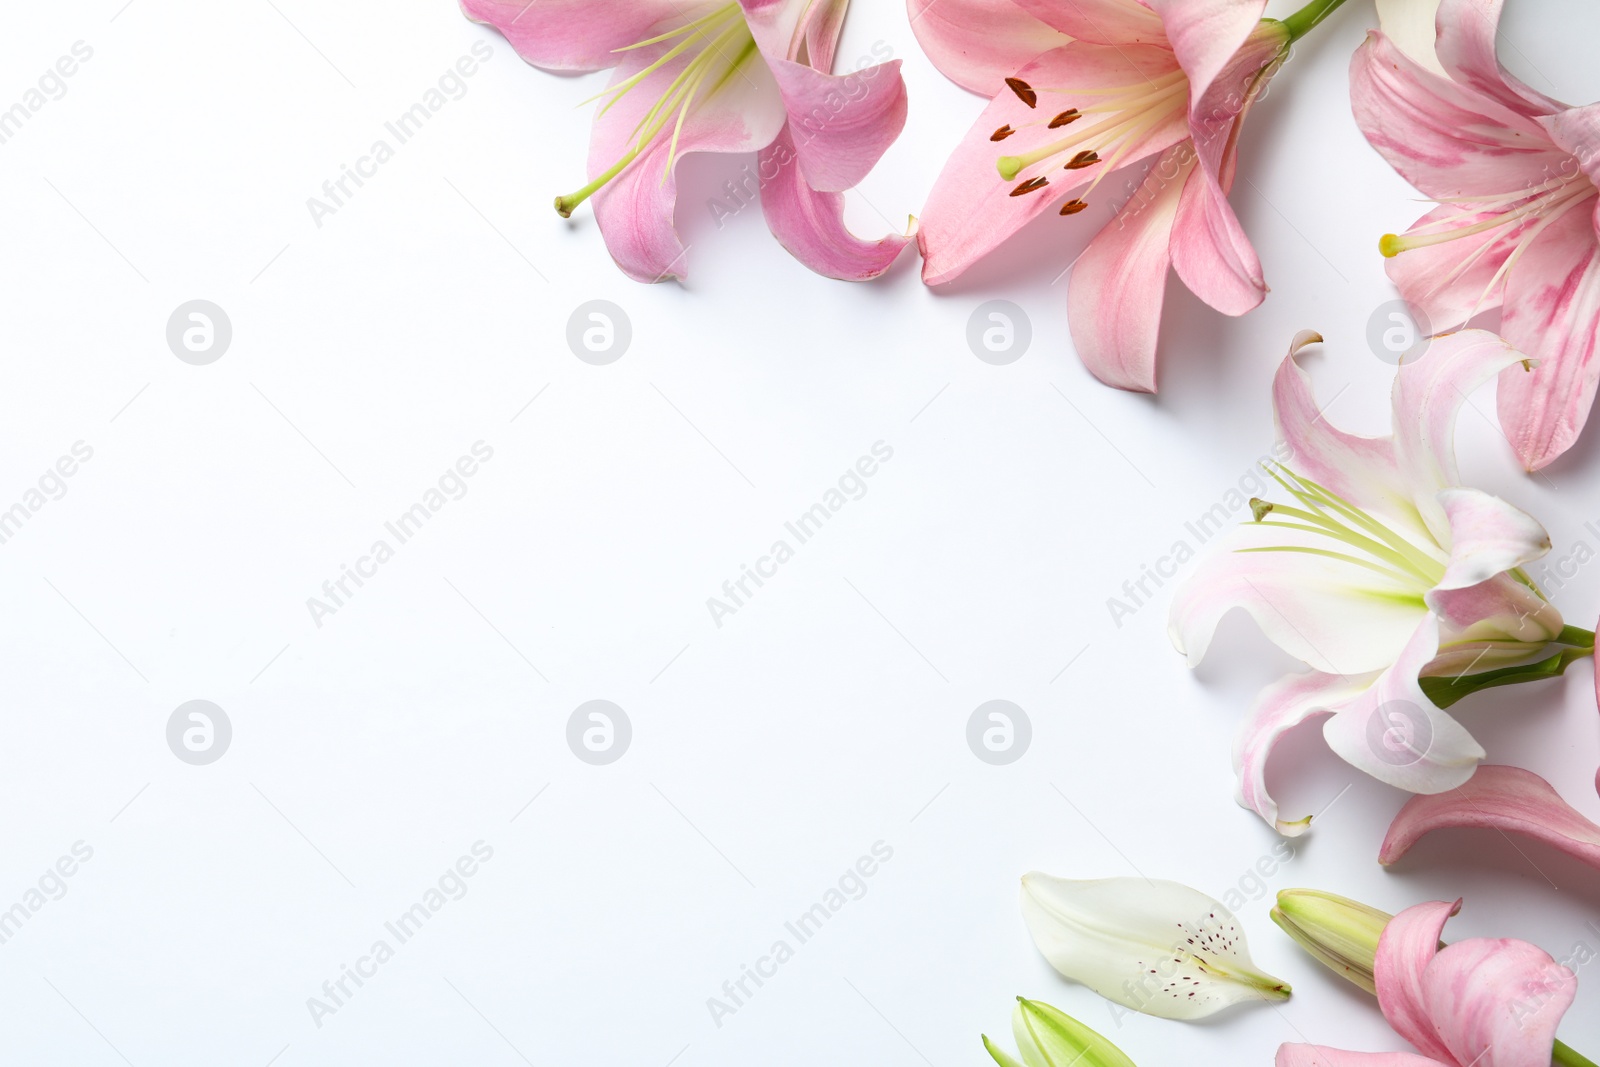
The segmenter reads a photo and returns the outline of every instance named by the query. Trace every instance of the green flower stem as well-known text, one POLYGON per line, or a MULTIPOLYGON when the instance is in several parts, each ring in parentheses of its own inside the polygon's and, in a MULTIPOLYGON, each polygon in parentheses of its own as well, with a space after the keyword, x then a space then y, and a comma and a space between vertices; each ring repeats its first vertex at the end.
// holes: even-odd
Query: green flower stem
MULTIPOLYGON (((1560 676, 1572 662, 1595 655, 1595 648, 1590 644, 1567 647, 1547 658, 1534 663, 1455 677, 1421 677, 1418 682, 1425 694, 1441 709, 1447 708, 1467 695, 1485 689, 1528 681, 1535 681, 1560 676)), ((1561 643, 1566 643, 1567 632, 1563 630, 1561 643)))
POLYGON ((1317 25, 1342 4, 1345 0, 1312 0, 1307 5, 1284 19, 1282 23, 1289 33, 1290 42, 1297 41, 1317 25))
POLYGON ((1594 631, 1568 625, 1555 639, 1556 643, 1579 648, 1585 648, 1594 649, 1596 641, 1596 635, 1594 631))
POLYGON ((1592 1061, 1557 1039, 1554 1044, 1552 1055, 1552 1063, 1558 1067, 1600 1067, 1592 1061))

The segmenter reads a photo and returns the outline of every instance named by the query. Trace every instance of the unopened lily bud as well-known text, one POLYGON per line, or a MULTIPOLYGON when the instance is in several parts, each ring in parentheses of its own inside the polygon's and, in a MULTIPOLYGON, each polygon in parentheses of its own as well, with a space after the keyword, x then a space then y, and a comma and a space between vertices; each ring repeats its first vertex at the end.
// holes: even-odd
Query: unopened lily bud
POLYGON ((1338 895, 1309 889, 1291 889, 1278 892, 1277 904, 1271 911, 1272 920, 1317 960, 1369 993, 1376 993, 1374 974, 1376 954, 1382 931, 1393 918, 1390 914, 1338 895))
POLYGON ((1018 1003, 1013 1016, 1013 1033, 1021 1058, 1021 1063, 994 1044, 987 1036, 982 1037, 985 1048, 1000 1067, 1103 1067, 1135 1067, 1132 1061, 1113 1043, 1074 1018, 1047 1004, 1018 997, 1018 1003))

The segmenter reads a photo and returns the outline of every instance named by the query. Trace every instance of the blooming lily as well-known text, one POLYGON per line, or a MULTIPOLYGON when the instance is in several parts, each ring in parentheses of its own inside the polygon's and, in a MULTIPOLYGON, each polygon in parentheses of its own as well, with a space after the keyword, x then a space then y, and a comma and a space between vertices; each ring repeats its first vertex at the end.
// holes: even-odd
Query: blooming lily
POLYGON ((1564 801, 1548 782, 1528 770, 1506 766, 1485 766, 1463 787, 1445 794, 1412 798, 1395 817, 1380 849, 1379 861, 1386 866, 1397 861, 1422 837, 1435 830, 1449 828, 1482 828, 1525 835, 1553 846, 1596 868, 1600 868, 1600 828, 1564 801))
POLYGON ((1022 1063, 996 1046, 985 1034, 982 1038, 985 1048, 1000 1067, 1134 1067, 1132 1061, 1115 1045, 1098 1033, 1067 1014, 1047 1004, 1018 997, 1018 1004, 1013 1013, 1013 1034, 1021 1056, 1022 1063))
POLYGON ((1372 439, 1338 431, 1325 417, 1294 354, 1317 335, 1300 334, 1275 376, 1273 399, 1283 463, 1267 471, 1289 499, 1281 502, 1251 500, 1254 520, 1236 527, 1175 595, 1168 628, 1173 641, 1192 666, 1202 661, 1221 618, 1236 607, 1245 609, 1273 642, 1312 669, 1286 677, 1264 690, 1244 724, 1234 751, 1240 801, 1288 836, 1304 832, 1311 820, 1284 821, 1265 784, 1268 757, 1285 732, 1314 716, 1327 715, 1323 734, 1335 753, 1368 774, 1413 793, 1435 793, 1463 784, 1486 753, 1442 707, 1476 689, 1549 675, 1537 657, 1554 641, 1592 651, 1594 635, 1568 627, 1520 568, 1551 548, 1546 531, 1528 515, 1482 490, 1460 487, 1453 447, 1455 418, 1468 393, 1508 367, 1518 374, 1525 357, 1489 332, 1470 330, 1435 339, 1423 359, 1400 368, 1392 392, 1393 435, 1372 439))
POLYGON ((758 172, 763 212, 774 235, 802 262, 819 273, 843 279, 867 279, 885 271, 910 237, 862 241, 843 225, 844 192, 862 179, 903 128, 908 102, 897 59, 841 76, 830 74, 848 0, 605 0, 460 0, 468 18, 495 26, 529 63, 557 72, 616 68, 593 127, 589 158, 590 182, 555 203, 564 218, 591 196, 600 230, 617 265, 638 281, 684 277, 684 250, 674 230, 677 161, 689 152, 759 153, 758 172))
MULTIPOLYGON (((1278 1051, 1276 1067, 1539 1067, 1552 1062, 1563 1067, 1595 1067, 1590 1061, 1554 1038, 1558 1025, 1575 998, 1577 982, 1573 973, 1536 946, 1519 940, 1476 938, 1440 948, 1440 936, 1447 920, 1460 911, 1460 901, 1424 903, 1406 910, 1387 922, 1368 961, 1380 1007, 1392 1027, 1422 1053, 1357 1053, 1306 1044, 1284 1044, 1278 1051)), ((1371 909, 1347 901, 1365 931, 1371 909)), ((1337 919, 1330 913, 1327 921, 1336 927, 1337 919)))
POLYGON ((1247 112, 1287 56, 1289 45, 1340 2, 1319 0, 1283 22, 1260 19, 1266 0, 1082 0, 1061 4, 1038 0, 908 0, 913 27, 929 56, 952 81, 994 97, 940 173, 921 217, 918 238, 924 257, 923 280, 931 286, 951 281, 1029 222, 1052 210, 1069 217, 1084 210, 1108 175, 1142 161, 1152 164, 1140 188, 1077 260, 1068 290, 1068 321, 1079 357, 1102 382, 1125 389, 1155 392, 1157 335, 1168 267, 1203 301, 1225 314, 1240 315, 1260 304, 1267 290, 1259 260, 1226 198, 1234 178, 1239 130, 1247 112))
POLYGON ((1402 235, 1387 234, 1380 243, 1390 276, 1406 300, 1437 330, 1453 329, 1481 312, 1501 308, 1501 333, 1540 364, 1531 373, 1513 367, 1501 376, 1498 403, 1501 424, 1526 468, 1539 470, 1567 450, 1578 436, 1593 404, 1600 375, 1600 252, 1596 215, 1600 176, 1600 103, 1577 108, 1552 100, 1509 75, 1496 59, 1495 41, 1502 0, 1387 0, 1388 16, 1357 52, 1351 67, 1354 116, 1371 144, 1411 183, 1439 204, 1402 235), (1416 31, 1435 28, 1425 15, 1437 5, 1437 38, 1416 31))
POLYGON ((1086 985, 1107 999, 1141 1013, 1169 1019, 1198 1019, 1240 1002, 1285 1000, 1291 995, 1288 984, 1258 970, 1250 959, 1246 937, 1235 916, 1218 901, 1180 883, 1132 878, 1073 881, 1033 872, 1022 878, 1022 911, 1035 945, 1060 974, 1086 985))

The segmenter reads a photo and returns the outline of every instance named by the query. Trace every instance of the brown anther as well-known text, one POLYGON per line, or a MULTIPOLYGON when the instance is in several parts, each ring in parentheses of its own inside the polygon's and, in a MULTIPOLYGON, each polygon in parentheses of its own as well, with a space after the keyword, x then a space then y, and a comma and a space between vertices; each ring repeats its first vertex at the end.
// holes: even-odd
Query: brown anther
POLYGON ((1077 153, 1065 166, 1065 170, 1073 170, 1085 168, 1099 162, 1100 158, 1097 152, 1092 150, 1085 150, 1077 153))
POLYGON ((1016 94, 1016 96, 1030 108, 1035 108, 1037 104, 1037 94, 1028 83, 1014 77, 1005 78, 1006 85, 1016 94))
POLYGON ((1048 129, 1054 129, 1077 120, 1081 117, 1081 112, 1076 108, 1071 108, 1053 117, 1048 124, 1048 129))
POLYGON ((997 142, 1003 140, 1016 132, 1008 123, 995 130, 989 140, 997 142))
POLYGON ((1063 216, 1073 215, 1082 211, 1088 206, 1087 202, 1081 199, 1074 199, 1066 202, 1062 205, 1059 214, 1063 216))
POLYGON ((1010 191, 1009 195, 1013 197, 1024 195, 1038 190, 1048 185, 1048 179, 1042 176, 1038 176, 1021 182, 1010 191))

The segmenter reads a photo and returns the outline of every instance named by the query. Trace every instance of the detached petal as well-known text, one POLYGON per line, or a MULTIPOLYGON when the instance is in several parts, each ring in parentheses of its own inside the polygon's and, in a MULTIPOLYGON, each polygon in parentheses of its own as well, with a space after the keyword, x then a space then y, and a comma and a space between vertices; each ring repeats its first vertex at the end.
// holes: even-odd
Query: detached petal
POLYGON ((775 142, 760 154, 757 171, 765 180, 759 193, 764 215, 773 235, 799 261, 820 275, 843 280, 866 280, 884 273, 912 238, 891 234, 875 241, 864 241, 850 232, 844 222, 845 196, 839 192, 818 192, 807 183, 797 164, 792 132, 786 127, 775 142))
POLYGON ((1507 279, 1501 331, 1539 364, 1533 370, 1513 366, 1500 376, 1498 403, 1501 424, 1526 469, 1541 470, 1571 447, 1586 423, 1600 382, 1600 249, 1586 204, 1557 219, 1527 248, 1507 279))
POLYGON ((525 61, 551 71, 592 71, 616 66, 623 53, 616 51, 651 37, 671 24, 682 24, 708 12, 714 5, 708 1, 687 4, 666 0, 632 0, 601 4, 586 0, 461 0, 462 11, 468 19, 496 27, 525 61))
POLYGON ((1415 797, 1403 807, 1391 825, 1380 850, 1379 861, 1386 866, 1397 862, 1422 837, 1438 829, 1476 828, 1515 833, 1543 841, 1600 870, 1600 828, 1566 803, 1549 783, 1530 771, 1508 766, 1485 765, 1460 789, 1436 796, 1415 797))
POLYGON ((1332 713, 1356 698, 1376 679, 1376 675, 1345 676, 1308 672, 1286 676, 1263 690, 1245 722, 1235 744, 1234 760, 1238 778, 1238 800, 1241 805, 1255 811, 1284 836, 1299 836, 1311 827, 1311 815, 1291 822, 1281 819, 1277 802, 1269 795, 1266 784, 1267 765, 1273 750, 1286 732, 1315 715, 1332 713))
POLYGON ((1445 574, 1435 588, 1443 590, 1455 590, 1477 585, 1507 571, 1544 556, 1551 548, 1550 536, 1539 523, 1526 513, 1489 494, 1476 489, 1452 487, 1440 491, 1437 497, 1445 513, 1450 529, 1451 556, 1445 574))
POLYGON ((1011 0, 907 0, 911 25, 921 47, 941 73, 961 87, 989 97, 1003 89, 1003 80, 1046 52, 1070 42, 1071 38, 1043 22, 1011 0))
POLYGON ((863 179, 902 130, 907 116, 907 95, 898 59, 846 75, 830 75, 791 60, 770 60, 789 118, 789 126, 800 169, 808 185, 820 191, 837 192, 853 187, 863 179))
POLYGON ((1289 986, 1253 967, 1244 933, 1234 916, 1216 900, 1176 882, 1126 878, 1073 881, 1032 872, 1022 879, 1023 916, 1038 948, 1061 974, 1084 984, 1106 998, 1144 1014, 1173 1019, 1198 1019, 1239 1002, 1287 1000, 1289 986))
POLYGON ((1279 1047, 1275 1062, 1276 1067, 1453 1067, 1435 1060, 1414 1054, 1401 1052, 1377 1053, 1353 1052, 1306 1044, 1285 1044, 1279 1047))
POLYGON ((1347 762, 1375 778, 1409 792, 1431 794, 1454 788, 1467 781, 1486 753, 1465 728, 1431 702, 1417 681, 1422 670, 1439 652, 1439 623, 1432 614, 1426 617, 1396 661, 1373 684, 1325 723, 1323 733, 1330 747, 1347 762))
POLYGON ((1380 937, 1374 968, 1376 988, 1381 1010, 1395 1031, 1428 1057, 1450 1063, 1454 1062, 1450 1051, 1435 1030, 1425 992, 1425 977, 1428 968, 1437 955, 1444 927, 1449 918, 1459 913, 1460 900, 1453 903, 1431 902, 1409 907, 1388 923, 1380 937))

